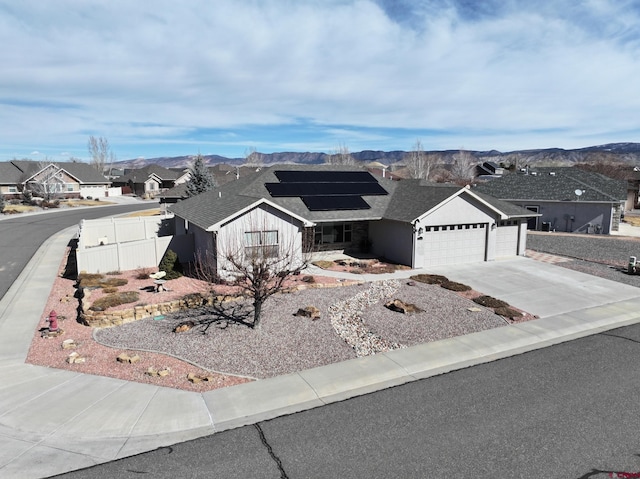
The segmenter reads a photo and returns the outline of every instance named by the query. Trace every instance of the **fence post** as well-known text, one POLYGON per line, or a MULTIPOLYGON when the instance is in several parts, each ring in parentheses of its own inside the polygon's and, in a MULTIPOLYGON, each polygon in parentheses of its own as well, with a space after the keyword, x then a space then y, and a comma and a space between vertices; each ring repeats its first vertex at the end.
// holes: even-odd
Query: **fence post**
POLYGON ((118 268, 119 271, 123 271, 122 256, 121 247, 120 243, 116 243, 116 254, 117 258, 118 268))

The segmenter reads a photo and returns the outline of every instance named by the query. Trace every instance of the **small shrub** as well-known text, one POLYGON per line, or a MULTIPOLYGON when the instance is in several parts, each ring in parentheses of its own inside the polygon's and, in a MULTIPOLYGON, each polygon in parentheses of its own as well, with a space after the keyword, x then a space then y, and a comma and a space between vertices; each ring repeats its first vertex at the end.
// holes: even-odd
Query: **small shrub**
POLYGON ((468 291, 472 289, 470 286, 460 283, 452 281, 445 281, 440 284, 441 287, 445 289, 453 291, 458 292, 468 291))
POLYGON ((314 276, 308 275, 301 277, 301 281, 310 284, 315 283, 315 279, 314 276))
POLYGON ((104 279, 103 275, 101 274, 81 273, 78 277, 78 285, 83 288, 87 288, 94 287, 96 288, 100 286, 100 282, 104 279))
POLYGON ((182 276, 182 268, 177 254, 172 250, 168 249, 162 259, 159 266, 159 271, 165 271, 166 275, 163 279, 169 280, 178 278, 182 276))
POLYGON ((40 205, 43 208, 59 208, 60 204, 59 200, 51 201, 45 200, 41 202, 40 205))
POLYGON ((22 199, 25 204, 30 205, 33 203, 33 196, 31 191, 29 190, 23 190, 22 195, 22 199))
POLYGON ((114 287, 123 286, 127 284, 128 284, 128 280, 125 278, 109 278, 100 282, 100 286, 103 288, 110 287, 114 287))
POLYGON ((125 278, 110 278, 106 279, 102 274, 95 274, 81 273, 78 277, 78 283, 80 287, 85 288, 105 288, 123 286, 127 284, 128 280, 125 278))
POLYGON ((474 302, 483 306, 491 308, 498 308, 507 307, 510 305, 506 302, 486 295, 485 296, 481 296, 473 299, 474 302))
POLYGON ((142 269, 138 269, 136 273, 135 278, 141 280, 145 279, 149 279, 149 275, 153 272, 152 269, 148 268, 140 268, 142 269))
POLYGON ((410 277, 410 279, 428 284, 441 284, 450 281, 445 276, 432 274, 420 274, 418 275, 414 275, 410 277))
POLYGON ((114 293, 118 291, 118 288, 116 287, 105 287, 104 286, 103 291, 108 294, 110 293, 114 293))
POLYGON ((89 309, 96 311, 103 311, 110 308, 125 304, 136 302, 139 298, 139 293, 135 291, 125 291, 127 292, 112 293, 105 296, 96 300, 89 309))
POLYGON ((494 310, 497 315, 512 319, 517 318, 522 316, 522 314, 518 311, 508 306, 504 306, 504 307, 495 308, 494 310))
POLYGON ((117 271, 115 271, 107 272, 106 275, 111 276, 119 275, 123 272, 115 270, 117 271))
POLYGON ((4 209, 6 203, 5 199, 3 195, 0 195, 0 211, 1 213, 4 209))

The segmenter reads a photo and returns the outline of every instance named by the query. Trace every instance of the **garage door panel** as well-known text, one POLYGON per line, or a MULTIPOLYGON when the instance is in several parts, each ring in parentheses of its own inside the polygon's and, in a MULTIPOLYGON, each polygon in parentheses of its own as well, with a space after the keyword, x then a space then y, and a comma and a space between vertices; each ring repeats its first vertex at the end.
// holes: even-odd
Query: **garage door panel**
POLYGON ((469 225, 441 226, 428 228, 423 234, 423 238, 420 242, 424 259, 424 266, 431 266, 472 262, 481 262, 485 260, 486 242, 486 229, 484 224, 469 225))
POLYGON ((498 226, 496 233, 496 257, 517 256, 519 230, 519 226, 515 225, 510 225, 508 226, 498 226))

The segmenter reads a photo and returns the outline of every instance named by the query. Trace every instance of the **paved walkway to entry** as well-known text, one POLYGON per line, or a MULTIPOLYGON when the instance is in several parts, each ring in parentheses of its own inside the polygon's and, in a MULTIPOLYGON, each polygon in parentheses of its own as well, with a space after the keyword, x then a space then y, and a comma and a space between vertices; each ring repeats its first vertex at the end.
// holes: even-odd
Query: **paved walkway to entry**
MULTIPOLYGON (((539 316, 538 320, 498 328, 282 376, 203 393, 194 393, 24 364, 33 333, 37 326, 69 237, 69 231, 53 236, 38 252, 0 303, 0 477, 26 479, 43 477, 104 462, 235 427, 315 407, 457 369, 486 362, 640 321, 640 289, 590 276, 527 258, 451 267, 432 268, 427 272, 442 274, 539 316)), ((413 270, 390 275, 355 275, 358 279, 368 281, 391 277, 404 278, 423 271, 413 270)))

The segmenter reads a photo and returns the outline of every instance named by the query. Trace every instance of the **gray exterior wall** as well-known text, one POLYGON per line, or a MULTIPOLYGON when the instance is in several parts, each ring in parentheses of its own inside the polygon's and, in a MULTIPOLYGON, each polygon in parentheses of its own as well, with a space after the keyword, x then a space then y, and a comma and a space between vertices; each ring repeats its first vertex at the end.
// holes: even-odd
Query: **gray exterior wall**
POLYGON ((411 224, 388 220, 381 220, 369 222, 369 239, 371 242, 371 252, 375 255, 389 260, 393 262, 411 266, 413 263, 413 228, 411 224))
POLYGON ((609 203, 596 203, 569 201, 565 202, 548 202, 532 201, 528 202, 518 201, 511 201, 521 207, 538 206, 542 216, 538 218, 537 230, 543 229, 543 223, 549 223, 551 231, 596 234, 596 233, 607 234, 618 229, 620 218, 620 205, 613 205, 609 203))

